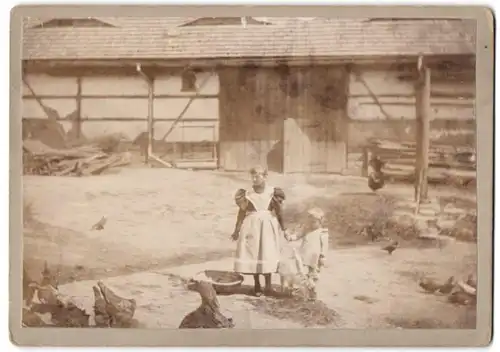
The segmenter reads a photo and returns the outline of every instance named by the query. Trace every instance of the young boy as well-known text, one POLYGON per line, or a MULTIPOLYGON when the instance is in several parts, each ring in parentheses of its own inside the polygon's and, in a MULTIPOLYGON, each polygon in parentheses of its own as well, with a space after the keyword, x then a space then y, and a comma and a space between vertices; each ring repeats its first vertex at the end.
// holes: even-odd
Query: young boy
POLYGON ((302 241, 299 252, 306 270, 307 279, 311 289, 311 299, 316 299, 316 285, 318 281, 321 268, 325 266, 329 238, 328 229, 324 226, 325 214, 320 208, 313 208, 307 211, 307 220, 306 225, 302 233, 295 235, 286 234, 287 241, 293 241, 300 240, 302 241))

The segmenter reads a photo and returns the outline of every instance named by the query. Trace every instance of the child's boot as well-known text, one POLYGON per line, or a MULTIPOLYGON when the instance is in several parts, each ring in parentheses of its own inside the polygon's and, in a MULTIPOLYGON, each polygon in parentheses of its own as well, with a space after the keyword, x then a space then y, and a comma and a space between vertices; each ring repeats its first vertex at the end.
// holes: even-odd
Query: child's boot
POLYGON ((258 297, 260 297, 262 294, 262 290, 261 288, 259 274, 254 274, 254 295, 258 297))

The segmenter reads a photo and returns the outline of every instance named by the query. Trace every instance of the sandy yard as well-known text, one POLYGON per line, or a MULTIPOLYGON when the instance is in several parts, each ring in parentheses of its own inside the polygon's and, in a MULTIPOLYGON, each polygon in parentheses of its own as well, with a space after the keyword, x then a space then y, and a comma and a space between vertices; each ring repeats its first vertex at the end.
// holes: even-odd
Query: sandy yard
MULTIPOLYGON (((236 213, 233 196, 237 188, 247 186, 245 175, 225 174, 218 172, 139 168, 124 168, 119 173, 90 177, 48 177, 24 176, 24 195, 33 220, 25 221, 24 242, 24 257, 30 271, 40 270, 44 260, 61 271, 61 290, 79 299, 90 309, 92 297, 91 283, 98 279, 104 280, 124 295, 138 300, 137 318, 143 326, 176 328, 183 316, 198 305, 197 293, 184 291, 174 279, 175 275, 188 276, 200 270, 218 267, 231 271, 230 257, 234 246, 229 237, 233 229, 236 213), (91 226, 103 216, 108 218, 104 231, 91 231, 91 226)), ((336 315, 327 327, 367 328, 402 327, 444 328, 475 327, 475 307, 453 307, 445 298, 420 292, 417 282, 419 275, 429 275, 443 281, 453 274, 461 279, 476 268, 476 243, 455 241, 442 248, 417 246, 409 240, 391 256, 380 250, 381 243, 371 243, 353 231, 341 231, 333 225, 331 251, 319 285, 319 300, 336 315)), ((370 216, 364 214, 372 209, 375 218, 381 202, 378 196, 363 195, 369 191, 364 180, 351 177, 318 176, 314 177, 270 175, 270 183, 283 187, 288 197, 286 219, 291 222, 301 217, 293 216, 299 210, 319 201, 322 205, 335 204, 330 212, 336 224, 353 221, 350 217, 357 217, 370 222, 370 216), (364 203, 362 211, 351 211, 343 221, 335 218, 352 199, 364 203)), ((303 323, 288 313, 286 318, 270 313, 269 306, 277 303, 271 298, 252 298, 241 294, 220 297, 222 307, 231 311, 238 328, 275 328, 304 327, 303 323)), ((391 185, 383 189, 381 194, 402 197, 412 195, 412 187, 391 185)), ((432 195, 456 196, 465 193, 460 191, 431 189, 432 195)))

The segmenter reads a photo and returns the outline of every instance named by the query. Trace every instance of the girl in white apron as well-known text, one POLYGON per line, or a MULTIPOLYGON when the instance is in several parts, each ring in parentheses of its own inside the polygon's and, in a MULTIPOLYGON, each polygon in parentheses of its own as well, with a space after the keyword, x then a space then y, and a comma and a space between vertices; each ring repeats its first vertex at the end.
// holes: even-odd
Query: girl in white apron
POLYGON ((235 258, 234 271, 238 273, 254 276, 254 292, 257 297, 262 294, 259 276, 264 274, 265 282, 265 288, 264 293, 268 294, 272 293, 271 280, 272 273, 276 273, 280 256, 280 243, 285 233, 281 210, 282 204, 285 199, 285 193, 279 188, 273 187, 266 184, 267 170, 261 167, 254 167, 250 172, 252 179, 252 188, 248 190, 240 189, 235 193, 235 201, 239 209, 235 229, 232 236, 233 240, 237 241, 237 246, 235 258))

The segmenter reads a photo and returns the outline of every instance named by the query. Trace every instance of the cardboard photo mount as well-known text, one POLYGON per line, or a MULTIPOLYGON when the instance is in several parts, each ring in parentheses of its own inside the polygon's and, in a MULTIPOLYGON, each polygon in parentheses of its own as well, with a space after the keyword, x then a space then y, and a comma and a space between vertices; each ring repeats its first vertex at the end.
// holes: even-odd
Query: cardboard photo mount
POLYGON ((10 79, 11 83, 10 132, 11 139, 10 154, 11 179, 10 184, 10 336, 13 343, 24 346, 221 346, 353 346, 357 347, 370 346, 440 347, 485 346, 490 343, 492 335, 492 307, 493 221, 493 142, 494 32, 494 14, 488 7, 471 6, 161 6, 145 5, 105 6, 90 5, 86 6, 56 5, 32 6, 16 6, 11 13, 10 79), (118 16, 221 16, 312 16, 345 18, 359 17, 464 18, 477 20, 476 83, 476 132, 478 137, 477 150, 477 192, 478 236, 477 240, 478 256, 477 322, 475 330, 432 329, 355 330, 308 329, 300 330, 271 329, 253 330, 233 329, 223 330, 98 329, 21 328, 22 226, 22 175, 21 103, 22 81, 21 75, 22 17, 118 16))

